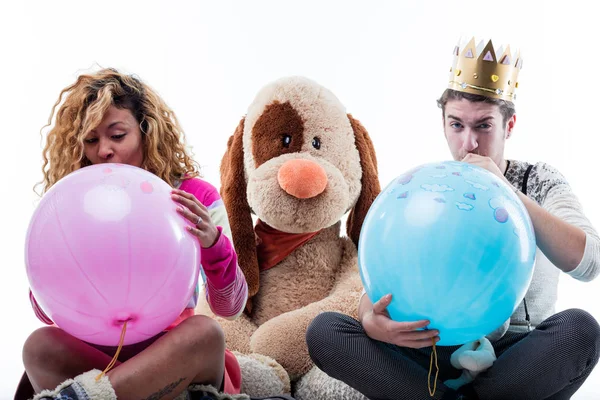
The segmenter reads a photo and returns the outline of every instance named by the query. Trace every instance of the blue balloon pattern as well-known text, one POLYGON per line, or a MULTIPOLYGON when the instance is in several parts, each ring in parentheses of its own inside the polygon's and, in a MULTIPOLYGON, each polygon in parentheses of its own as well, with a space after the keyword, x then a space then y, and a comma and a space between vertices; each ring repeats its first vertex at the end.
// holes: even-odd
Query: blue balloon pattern
POLYGON ((451 161, 422 165, 403 174, 388 185, 375 200, 365 219, 361 233, 358 251, 360 273, 368 296, 374 302, 390 292, 393 297, 388 310, 392 319, 399 321, 431 320, 428 328, 440 330, 440 345, 460 345, 477 339, 494 331, 510 317, 524 296, 530 284, 535 263, 536 244, 533 227, 525 206, 509 186, 493 174, 479 167, 460 162, 451 161))

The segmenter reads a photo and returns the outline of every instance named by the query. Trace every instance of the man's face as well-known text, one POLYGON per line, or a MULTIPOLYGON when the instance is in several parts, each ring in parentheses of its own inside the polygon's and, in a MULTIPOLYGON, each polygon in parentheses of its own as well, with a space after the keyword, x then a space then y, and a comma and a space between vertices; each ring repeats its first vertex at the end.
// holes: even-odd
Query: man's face
POLYGON ((491 158, 498 166, 503 161, 505 141, 510 135, 517 117, 513 115, 505 124, 498 105, 481 102, 471 102, 465 99, 449 100, 445 106, 444 129, 446 139, 454 160, 461 161, 467 154, 472 153, 491 158))

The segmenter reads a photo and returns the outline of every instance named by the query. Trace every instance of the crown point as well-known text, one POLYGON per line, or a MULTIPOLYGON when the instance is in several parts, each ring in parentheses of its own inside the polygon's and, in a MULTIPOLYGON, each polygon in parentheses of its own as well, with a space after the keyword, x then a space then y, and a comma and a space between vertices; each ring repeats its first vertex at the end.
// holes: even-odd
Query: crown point
POLYGON ((494 61, 493 57, 491 53, 491 51, 488 51, 485 55, 483 59, 485 61, 494 61))
POLYGON ((478 45, 473 37, 468 43, 459 45, 453 48, 454 62, 450 71, 450 83, 449 87, 455 90, 472 93, 480 93, 484 95, 507 100, 515 100, 514 91, 518 86, 517 77, 523 61, 519 50, 512 53, 509 46, 502 46, 496 49, 490 39, 487 43, 482 40, 478 45))
POLYGON ((519 87, 519 83, 517 81, 515 84, 515 88, 518 88, 519 87))

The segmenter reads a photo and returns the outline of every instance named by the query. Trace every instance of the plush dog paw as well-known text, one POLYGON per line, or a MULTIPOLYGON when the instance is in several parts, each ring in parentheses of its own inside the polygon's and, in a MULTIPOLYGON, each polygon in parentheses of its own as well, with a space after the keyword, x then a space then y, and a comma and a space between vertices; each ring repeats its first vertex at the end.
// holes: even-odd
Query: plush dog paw
POLYGON ((331 377, 316 367, 313 367, 307 374, 300 379, 295 389, 294 398, 297 400, 318 400, 322 399, 335 400, 368 400, 365 396, 343 382, 335 379, 331 377))
POLYGON ((284 368, 273 359, 256 353, 246 355, 234 352, 240 366, 242 374, 242 392, 253 397, 263 397, 272 396, 280 394, 289 394, 291 390, 290 380, 288 375, 284 368))

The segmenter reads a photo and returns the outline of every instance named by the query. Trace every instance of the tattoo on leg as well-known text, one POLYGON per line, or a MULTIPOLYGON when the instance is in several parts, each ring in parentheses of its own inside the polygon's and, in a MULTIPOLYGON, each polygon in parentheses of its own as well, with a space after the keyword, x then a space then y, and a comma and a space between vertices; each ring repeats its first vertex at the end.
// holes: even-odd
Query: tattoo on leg
POLYGON ((152 394, 148 397, 143 400, 158 400, 169 394, 173 392, 178 385, 182 382, 188 378, 185 377, 181 378, 177 381, 171 383, 166 386, 162 389, 152 394))

